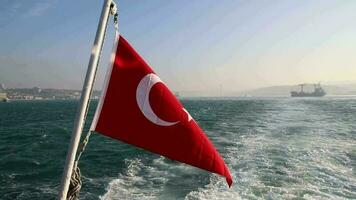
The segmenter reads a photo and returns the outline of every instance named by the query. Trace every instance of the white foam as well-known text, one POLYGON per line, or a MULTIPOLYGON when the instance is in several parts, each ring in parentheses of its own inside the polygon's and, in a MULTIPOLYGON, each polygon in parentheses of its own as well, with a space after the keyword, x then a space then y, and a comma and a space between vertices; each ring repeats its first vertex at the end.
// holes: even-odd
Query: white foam
POLYGON ((233 199, 237 200, 241 198, 238 192, 233 188, 228 188, 224 178, 223 180, 220 176, 214 175, 213 174, 210 178, 210 183, 204 187, 203 188, 199 188, 197 191, 193 191, 188 194, 185 198, 187 200, 212 200, 210 199, 219 200, 233 199))
POLYGON ((162 182, 164 183, 167 180, 163 177, 156 174, 155 180, 149 179, 142 176, 140 174, 142 170, 150 170, 150 167, 144 166, 140 159, 126 160, 128 166, 127 170, 124 174, 120 174, 118 178, 110 182, 107 188, 107 193, 99 198, 103 200, 128 199, 156 199, 157 193, 162 189, 153 187, 153 181, 162 182), (145 186, 143 190, 143 186, 145 186))
MULTIPOLYGON (((183 199, 189 200, 226 199, 291 199, 295 198, 312 199, 343 199, 343 196, 356 196, 356 193, 351 189, 355 188, 356 178, 351 165, 352 161, 348 155, 354 150, 354 142, 333 137, 330 133, 337 132, 335 124, 326 123, 316 115, 309 115, 306 107, 299 106, 297 110, 293 107, 287 107, 287 112, 268 112, 259 118, 255 119, 255 126, 249 125, 249 129, 241 129, 247 132, 237 134, 232 131, 225 130, 223 139, 211 133, 211 138, 217 147, 224 148, 225 152, 222 154, 230 169, 234 180, 233 188, 228 188, 224 178, 217 175, 211 175, 208 184, 193 188, 183 199), (310 118, 310 122, 303 121, 306 116, 310 118), (290 130, 291 127, 295 127, 297 131, 290 130)), ((182 176, 190 173, 194 175, 196 169, 186 165, 168 162, 165 158, 159 157, 148 165, 143 165, 140 159, 129 160, 127 170, 116 179, 110 182, 106 194, 100 198, 104 200, 119 199, 172 199, 169 193, 164 195, 166 189, 165 184, 174 179, 180 181, 182 176)), ((220 124, 224 130, 234 126, 237 122, 224 122, 220 124)), ((188 184, 185 189, 191 189, 188 184)), ((182 188, 174 192, 180 192, 182 188)), ((244 126, 243 120, 240 125, 244 126)))

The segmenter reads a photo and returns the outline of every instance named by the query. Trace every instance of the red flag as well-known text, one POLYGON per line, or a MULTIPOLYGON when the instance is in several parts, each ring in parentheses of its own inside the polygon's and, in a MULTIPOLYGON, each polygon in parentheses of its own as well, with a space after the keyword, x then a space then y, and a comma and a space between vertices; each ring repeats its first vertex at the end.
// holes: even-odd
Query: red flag
POLYGON ((189 113, 143 59, 139 55, 122 36, 118 36, 112 57, 112 63, 104 88, 103 93, 94 118, 91 129, 102 134, 122 141, 181 162, 219 174, 226 177, 227 184, 231 187, 232 179, 229 170, 215 148, 189 113))

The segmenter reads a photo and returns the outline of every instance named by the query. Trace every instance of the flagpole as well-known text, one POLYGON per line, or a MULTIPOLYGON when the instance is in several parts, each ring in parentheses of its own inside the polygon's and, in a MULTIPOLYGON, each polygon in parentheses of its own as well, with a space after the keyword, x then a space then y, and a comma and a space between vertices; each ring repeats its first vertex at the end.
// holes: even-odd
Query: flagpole
POLYGON ((80 141, 81 135, 85 121, 86 114, 92 89, 101 52, 103 44, 108 21, 110 13, 112 7, 116 7, 114 0, 104 0, 104 2, 97 30, 96 35, 93 46, 83 87, 81 95, 79 107, 77 111, 76 117, 69 146, 62 178, 60 191, 58 198, 60 200, 66 200, 72 174, 73 168, 78 146, 80 141))

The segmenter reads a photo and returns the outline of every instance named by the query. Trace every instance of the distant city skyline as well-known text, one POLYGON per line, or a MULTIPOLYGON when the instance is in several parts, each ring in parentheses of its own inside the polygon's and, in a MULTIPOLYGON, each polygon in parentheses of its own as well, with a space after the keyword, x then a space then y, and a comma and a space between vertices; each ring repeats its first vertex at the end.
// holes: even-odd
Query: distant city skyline
MULTIPOLYGON (((356 1, 336 0, 310 1, 306 0, 294 1, 216 1, 212 0, 202 1, 175 1, 169 2, 161 0, 143 1, 124 0, 118 1, 119 9, 119 29, 162 79, 174 91, 202 91, 213 94, 249 90, 266 86, 289 85, 307 82, 337 83, 344 82, 352 82, 356 80, 356 26, 354 22, 356 18, 356 1)), ((28 1, 6 0, 0 8, 0 82, 7 87, 30 87, 76 89, 81 89, 103 1, 36 0, 28 1)), ((95 88, 100 90, 107 67, 114 34, 112 19, 110 19, 108 30, 95 88)))
MULTIPOLYGON (((277 85, 260 87, 247 90, 237 91, 223 91, 223 87, 218 90, 203 90, 199 91, 195 90, 175 91, 171 91, 178 97, 242 97, 262 97, 285 96, 289 96, 291 91, 300 91, 300 84, 296 84, 294 85, 277 85)), ((46 99, 74 99, 79 98, 81 88, 77 89, 51 88, 30 87, 22 88, 6 88, 4 84, 0 84, 0 92, 10 92, 10 94, 19 91, 40 91, 44 90, 53 92, 53 97, 56 96, 56 98, 50 98, 46 97, 46 99), (63 98, 63 93, 67 95, 63 98)), ((336 96, 334 95, 342 96, 349 95, 356 96, 356 81, 338 81, 336 82, 330 82, 321 85, 326 90, 328 96, 336 96)), ((313 91, 315 83, 304 83, 304 91, 309 92, 313 91)), ((100 95, 102 89, 95 89, 92 98, 97 99, 100 95)), ((27 95, 28 98, 31 98, 31 94, 25 93, 21 96, 17 96, 17 98, 22 98, 27 95)), ((44 97, 40 96, 41 99, 45 99, 44 97)))

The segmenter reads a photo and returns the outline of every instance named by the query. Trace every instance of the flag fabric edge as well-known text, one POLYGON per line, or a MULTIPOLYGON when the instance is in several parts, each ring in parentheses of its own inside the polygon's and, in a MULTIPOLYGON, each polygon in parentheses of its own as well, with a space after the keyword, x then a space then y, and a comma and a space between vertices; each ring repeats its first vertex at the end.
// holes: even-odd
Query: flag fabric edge
POLYGON ((90 131, 95 131, 95 128, 97 124, 101 111, 106 95, 106 94, 110 80, 110 78, 114 64, 118 45, 120 36, 120 33, 116 31, 115 36, 114 43, 111 51, 110 60, 107 71, 105 76, 103 88, 102 86, 102 93, 97 106, 90 128, 90 131))

